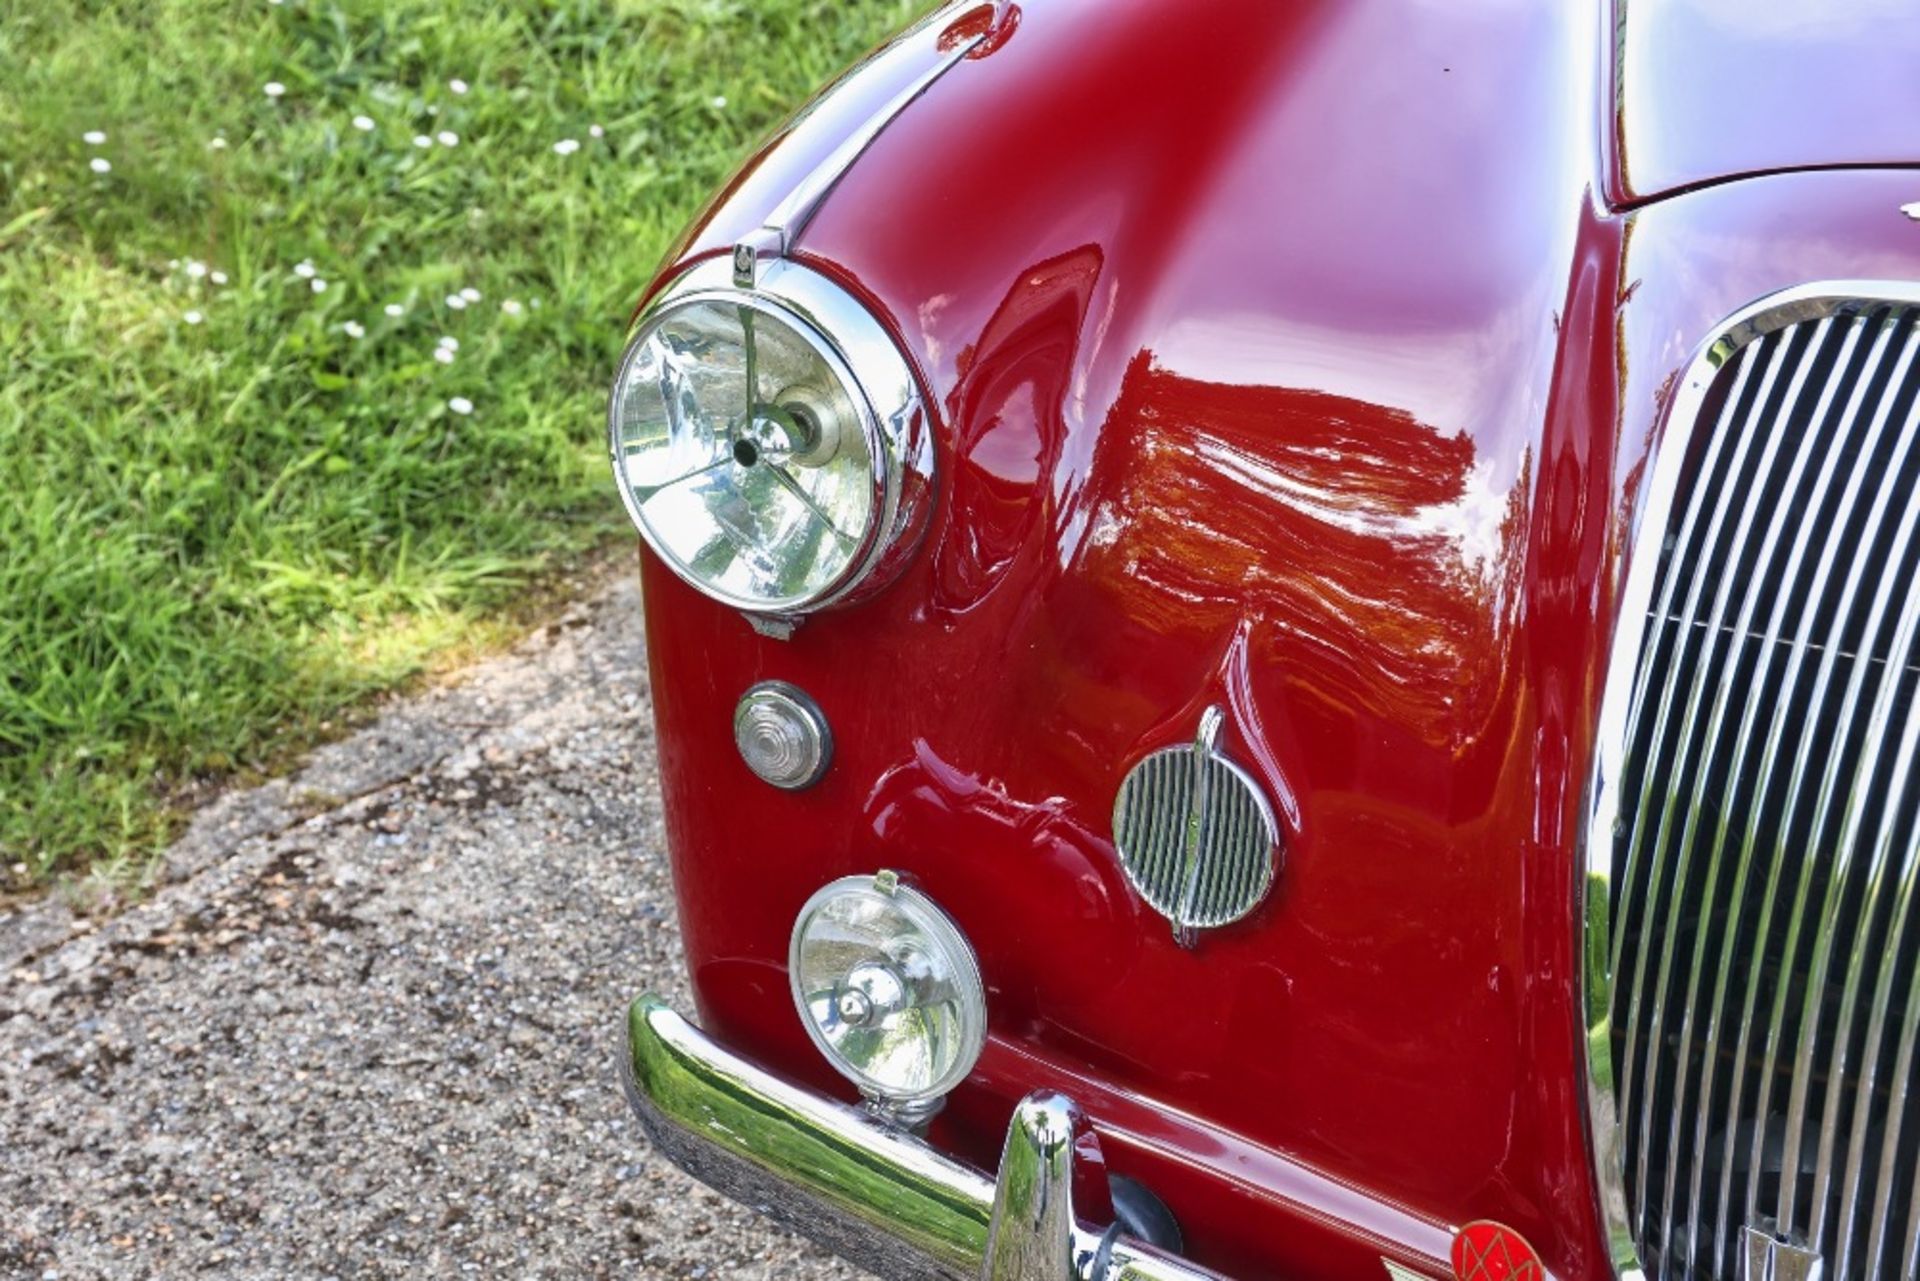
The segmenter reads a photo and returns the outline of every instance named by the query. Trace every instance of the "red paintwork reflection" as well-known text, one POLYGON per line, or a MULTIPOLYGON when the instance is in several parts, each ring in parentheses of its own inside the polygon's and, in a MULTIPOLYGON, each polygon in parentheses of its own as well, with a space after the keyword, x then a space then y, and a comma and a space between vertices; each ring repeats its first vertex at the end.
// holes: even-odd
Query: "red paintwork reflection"
MULTIPOLYGON (((1491 1218, 1520 1231, 1557 1278, 1607 1278, 1586 1151, 1572 909, 1582 791, 1624 537, 1664 385, 1716 319, 1761 293, 1815 276, 1920 272, 1920 228, 1898 217, 1886 175, 1762 180, 1612 217, 1591 199, 1601 118, 1575 87, 1600 63, 1579 5, 1199 0, 1177 7, 1062 1, 1028 6, 1012 38, 944 78, 875 142, 808 227, 799 251, 864 295, 899 334, 938 410, 941 501, 925 546, 894 587, 772 642, 647 560, 645 580, 667 820, 694 984, 706 1026, 785 1072, 839 1092, 794 1016, 782 967, 793 914, 824 880, 890 865, 915 876, 976 941, 990 993, 994 1043, 934 1134, 938 1142, 990 1164, 1019 1095, 1052 1084, 1082 1099, 1117 1171, 1143 1177, 1180 1215, 1196 1258, 1241 1277, 1378 1276, 1381 1254, 1444 1276, 1453 1225, 1491 1218), (1228 708, 1224 746, 1273 793, 1287 842, 1274 893, 1253 916, 1184 952, 1128 889, 1110 848, 1110 808, 1122 772, 1146 750, 1187 738, 1209 702, 1228 708), (837 756, 825 781, 799 795, 766 789, 737 760, 728 726, 739 693, 768 677, 808 689, 833 723, 837 756)), ((783 145, 689 238, 689 254, 716 253, 768 212, 783 145)))
POLYGON ((1648 199, 1678 188, 1744 173, 1817 166, 1920 164, 1920 24, 1910 0, 1856 0, 1825 4, 1769 4, 1743 0, 1665 0, 1655 5, 1612 0, 1618 23, 1618 119, 1611 138, 1616 167, 1614 194, 1622 200, 1648 199))

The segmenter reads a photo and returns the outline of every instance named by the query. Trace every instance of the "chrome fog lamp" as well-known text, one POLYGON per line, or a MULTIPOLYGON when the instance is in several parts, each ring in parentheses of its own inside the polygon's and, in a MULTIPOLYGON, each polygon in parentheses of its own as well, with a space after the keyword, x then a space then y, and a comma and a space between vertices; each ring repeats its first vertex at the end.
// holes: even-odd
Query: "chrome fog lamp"
POLYGON ((930 504, 932 447, 921 397, 906 360, 881 324, 849 293, 816 271, 783 259, 766 263, 748 285, 737 283, 729 261, 703 262, 674 282, 640 315, 615 380, 609 415, 610 448, 616 481, 631 517, 651 548, 693 588, 752 614, 788 618, 856 598, 882 586, 917 543, 930 504))
POLYGON ((971 1071, 984 1045, 986 1030, 984 991, 973 950, 954 922, 927 896, 901 883, 895 873, 883 871, 872 877, 849 877, 827 884, 806 903, 796 920, 789 952, 790 979, 801 1019, 826 1058, 880 1108, 908 1125, 924 1121, 971 1071))

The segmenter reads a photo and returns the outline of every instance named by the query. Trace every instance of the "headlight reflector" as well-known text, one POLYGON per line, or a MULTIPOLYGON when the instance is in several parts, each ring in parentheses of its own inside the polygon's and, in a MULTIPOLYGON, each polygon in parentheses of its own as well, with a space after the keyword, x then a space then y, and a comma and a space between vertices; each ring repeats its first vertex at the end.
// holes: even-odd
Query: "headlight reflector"
POLYGON ((918 392, 904 360, 873 316, 839 288, 808 268, 777 261, 751 289, 732 285, 724 263, 704 264, 668 288, 640 319, 616 380, 610 413, 610 442, 616 479, 630 513, 648 543, 682 578, 710 596, 751 612, 792 616, 878 586, 877 572, 908 549, 924 516, 932 460, 918 392))
POLYGON ((985 1044, 985 995, 973 951, 954 922, 927 896, 900 883, 891 871, 871 877, 849 877, 827 884, 808 901, 796 920, 789 955, 790 978, 799 1012, 817 1046, 834 1066, 871 1097, 894 1105, 940 1100, 968 1075, 985 1044))

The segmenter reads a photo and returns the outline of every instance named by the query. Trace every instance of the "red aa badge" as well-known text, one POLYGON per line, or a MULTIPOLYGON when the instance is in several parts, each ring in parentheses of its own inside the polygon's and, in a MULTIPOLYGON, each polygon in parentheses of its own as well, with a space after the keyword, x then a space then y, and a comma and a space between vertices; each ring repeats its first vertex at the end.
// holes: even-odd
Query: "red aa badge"
POLYGON ((1458 1281, 1545 1281, 1544 1269, 1531 1246, 1513 1229, 1491 1221, 1474 1221, 1462 1227, 1454 1237, 1451 1254, 1453 1269, 1458 1281))

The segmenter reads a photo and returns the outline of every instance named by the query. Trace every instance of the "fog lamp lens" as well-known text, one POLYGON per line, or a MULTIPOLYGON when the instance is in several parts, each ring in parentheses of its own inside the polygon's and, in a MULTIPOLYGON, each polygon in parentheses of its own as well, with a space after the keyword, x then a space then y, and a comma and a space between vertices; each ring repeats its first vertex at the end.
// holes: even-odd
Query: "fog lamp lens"
POLYGON ((736 707, 734 725, 736 745, 745 763, 757 776, 774 786, 790 790, 804 789, 821 779, 830 763, 832 747, 830 731, 820 709, 804 692, 781 681, 756 684, 743 695, 736 707))
POLYGON ((868 1095, 893 1104, 934 1101, 955 1088, 970 1072, 983 1048, 986 1030, 984 993, 974 952, 956 925, 930 898, 901 883, 892 872, 870 877, 848 877, 821 888, 800 911, 791 940, 789 970, 797 1005, 812 1038, 833 1065, 868 1095))

